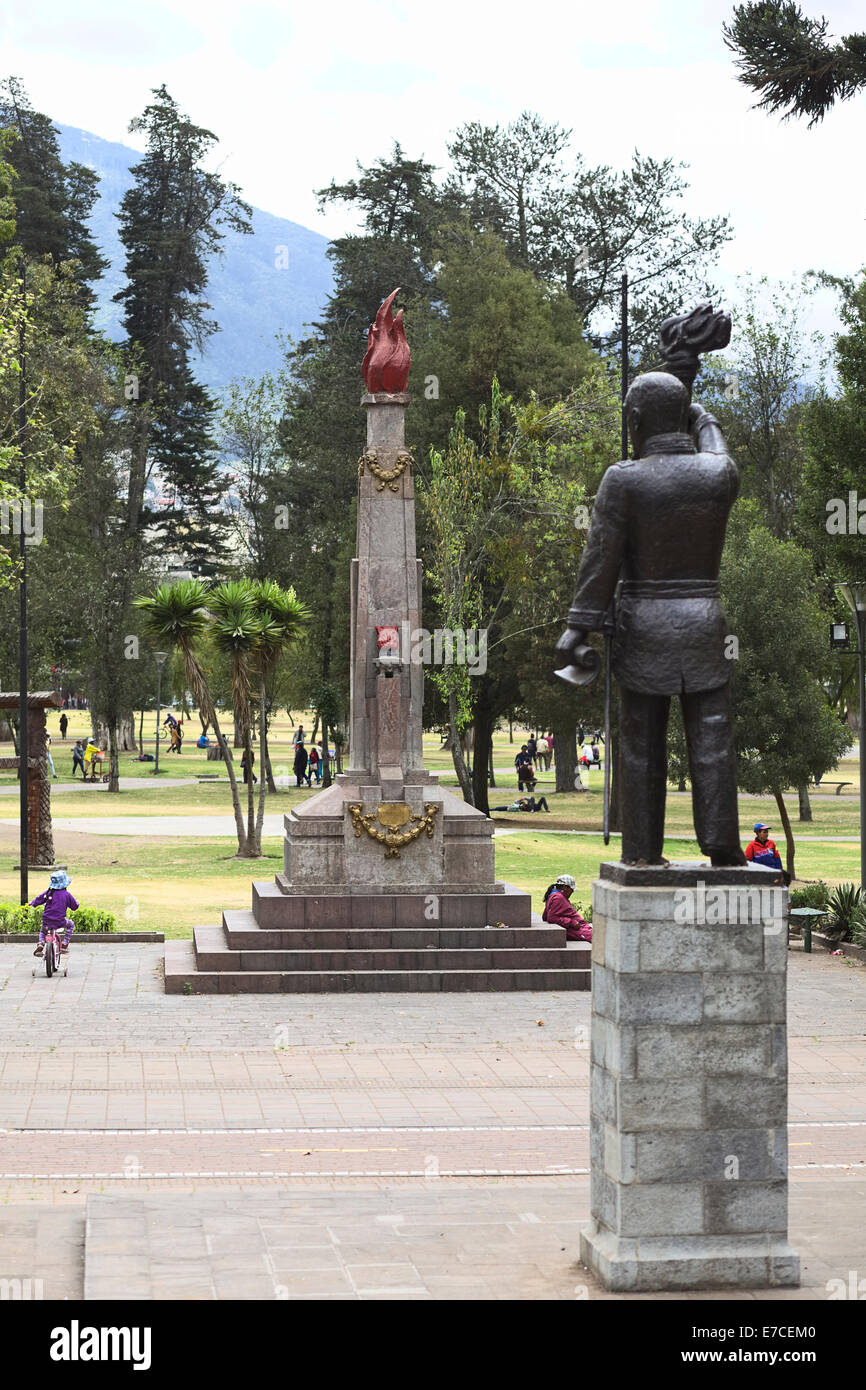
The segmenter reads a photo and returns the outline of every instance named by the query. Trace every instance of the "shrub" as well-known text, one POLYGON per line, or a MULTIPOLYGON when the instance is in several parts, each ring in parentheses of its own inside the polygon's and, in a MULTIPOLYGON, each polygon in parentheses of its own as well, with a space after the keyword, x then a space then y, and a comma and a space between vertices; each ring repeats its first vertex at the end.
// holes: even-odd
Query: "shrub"
POLYGON ((831 891, 828 885, 822 881, 812 883, 803 888, 792 890, 790 894, 790 908, 809 907, 823 909, 827 907, 831 891))
MULTIPOLYGON (((42 918, 42 908, 0 902, 0 932, 17 933, 34 933, 40 930, 42 918)), ((116 919, 113 914, 104 910, 82 906, 71 914, 77 934, 112 932, 117 930, 116 919)))

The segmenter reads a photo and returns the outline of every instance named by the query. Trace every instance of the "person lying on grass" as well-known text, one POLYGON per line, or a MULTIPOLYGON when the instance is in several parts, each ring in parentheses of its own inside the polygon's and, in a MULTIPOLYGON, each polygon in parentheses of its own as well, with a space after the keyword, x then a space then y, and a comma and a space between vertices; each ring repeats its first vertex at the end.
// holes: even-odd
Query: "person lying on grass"
POLYGON ((575 879, 571 876, 563 873, 546 891, 544 897, 545 906, 542 915, 542 920, 552 925, 565 926, 567 940, 588 942, 592 940, 592 927, 568 901, 575 889, 575 879))
POLYGON ((518 798, 508 806, 496 806, 491 809, 495 811, 510 811, 535 812, 543 810, 549 812, 550 809, 545 796, 537 798, 531 796, 518 798))
POLYGON ((34 907, 44 905, 38 945, 34 952, 35 956, 43 956, 46 929, 51 926, 56 932, 66 927, 61 949, 63 954, 68 951, 70 939, 74 930, 74 923, 67 913, 78 909, 79 904, 67 890, 71 879, 64 871, 57 871, 51 875, 48 889, 34 899, 30 905, 34 907))

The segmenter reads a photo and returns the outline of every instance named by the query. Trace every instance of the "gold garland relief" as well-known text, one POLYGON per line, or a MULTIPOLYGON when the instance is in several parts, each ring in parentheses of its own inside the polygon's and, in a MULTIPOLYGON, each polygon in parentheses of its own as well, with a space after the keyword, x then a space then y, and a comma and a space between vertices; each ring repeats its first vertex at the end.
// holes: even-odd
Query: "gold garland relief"
POLYGON ((358 479, 362 477, 366 466, 370 472, 377 480, 377 491, 382 492, 387 485, 392 492, 397 493, 399 489, 397 481, 407 467, 411 467, 415 462, 408 450, 402 449, 398 452, 394 468, 386 469, 379 465, 377 452, 375 448, 367 448, 359 459, 358 468, 358 479))
POLYGON ((362 804, 355 803, 347 806, 352 819, 356 838, 360 837, 363 831, 372 839, 385 846, 385 858, 399 858, 401 848, 414 841, 426 830, 428 838, 432 837, 434 828, 434 818, 440 807, 434 803, 425 803, 424 816, 412 816, 409 806, 402 803, 385 803, 374 813, 364 814, 362 804))

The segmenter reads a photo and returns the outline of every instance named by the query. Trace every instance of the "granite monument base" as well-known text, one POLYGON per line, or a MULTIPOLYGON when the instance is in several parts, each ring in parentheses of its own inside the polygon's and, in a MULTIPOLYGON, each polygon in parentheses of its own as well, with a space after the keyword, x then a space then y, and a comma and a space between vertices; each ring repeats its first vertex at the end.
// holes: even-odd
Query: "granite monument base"
POLYGON ((591 1066, 591 1224, 581 1237, 581 1258, 607 1288, 616 1292, 798 1286, 799 1260, 787 1241, 787 1067, 786 1022, 787 894, 776 871, 753 867, 714 869, 708 864, 675 864, 659 868, 603 864, 593 892, 591 1066))

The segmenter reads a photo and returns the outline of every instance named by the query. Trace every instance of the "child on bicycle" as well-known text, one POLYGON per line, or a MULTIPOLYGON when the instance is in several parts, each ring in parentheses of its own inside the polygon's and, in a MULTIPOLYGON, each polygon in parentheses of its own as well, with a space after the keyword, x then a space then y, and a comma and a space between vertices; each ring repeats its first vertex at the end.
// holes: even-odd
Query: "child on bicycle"
POLYGON ((67 912, 78 910, 79 904, 67 890, 71 879, 64 871, 58 871, 51 874, 48 889, 36 897, 30 905, 37 906, 44 905, 38 945, 33 954, 39 958, 43 955, 46 930, 49 927, 59 930, 65 927, 64 938, 61 949, 62 953, 67 953, 74 926, 72 919, 67 916, 67 912))

